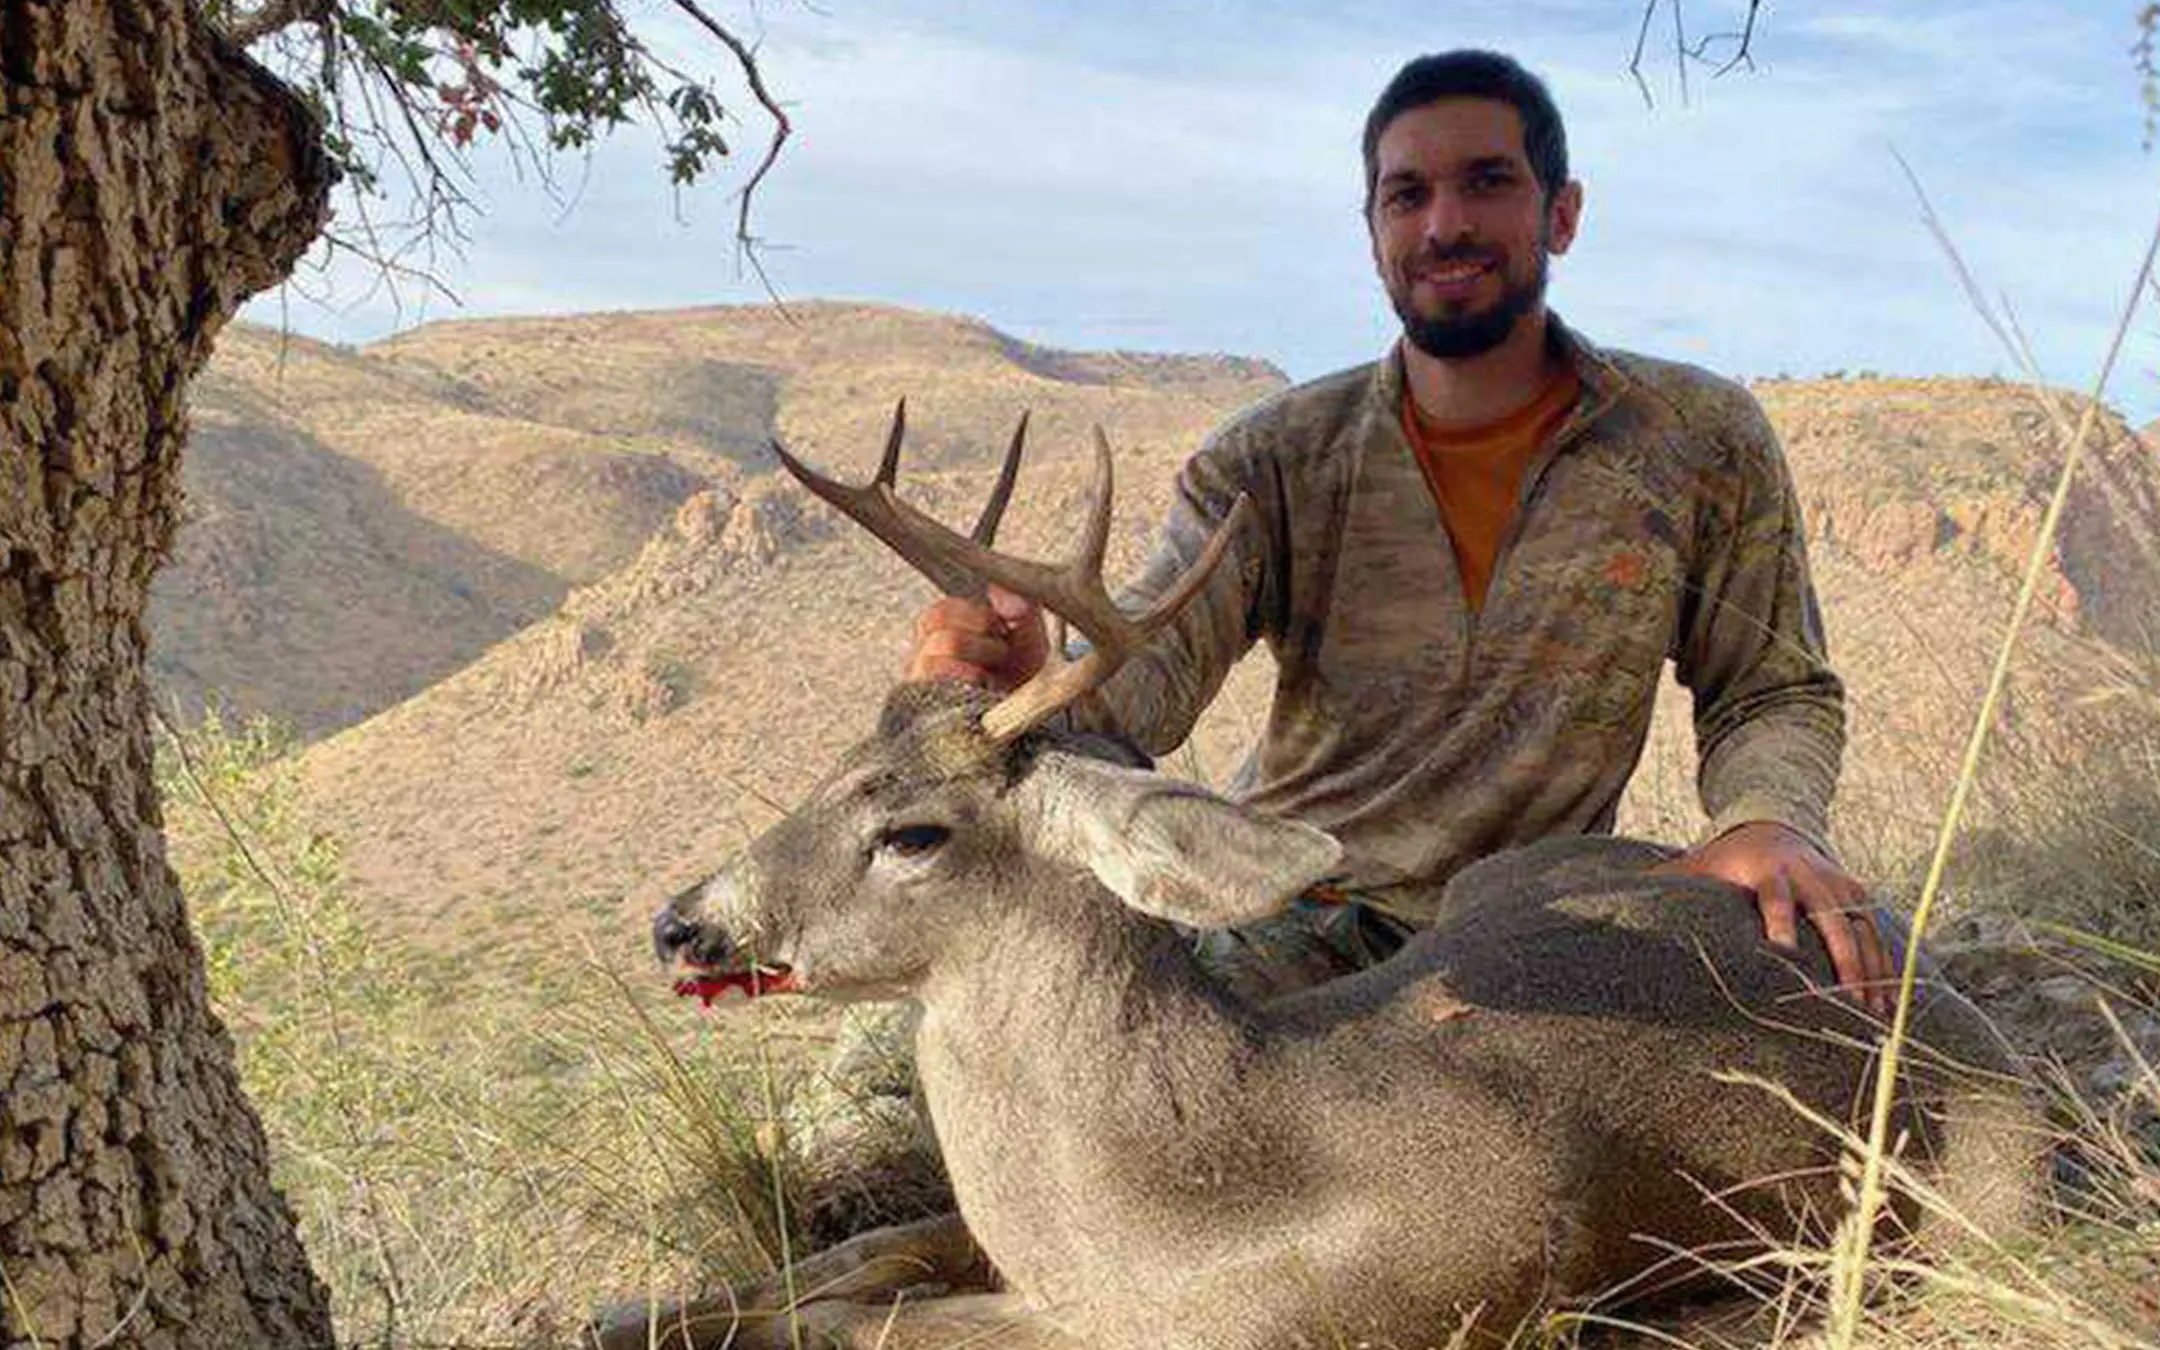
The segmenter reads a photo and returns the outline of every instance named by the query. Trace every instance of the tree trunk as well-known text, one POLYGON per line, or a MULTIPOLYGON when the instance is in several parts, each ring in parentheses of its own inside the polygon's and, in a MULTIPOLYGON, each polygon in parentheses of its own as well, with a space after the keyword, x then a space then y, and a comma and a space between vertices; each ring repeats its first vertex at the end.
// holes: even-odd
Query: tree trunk
POLYGON ((269 1184, 264 1133, 239 1089, 229 1040, 206 1004, 203 964, 164 852, 147 713, 144 612, 152 571, 168 550, 179 510, 184 387, 243 298, 284 278, 322 222, 329 175, 314 122, 292 93, 206 30, 186 0, 0 0, 0 685, 0 1276, 0 1347, 280 1347, 330 1344, 326 1294, 306 1263, 289 1209, 269 1184))

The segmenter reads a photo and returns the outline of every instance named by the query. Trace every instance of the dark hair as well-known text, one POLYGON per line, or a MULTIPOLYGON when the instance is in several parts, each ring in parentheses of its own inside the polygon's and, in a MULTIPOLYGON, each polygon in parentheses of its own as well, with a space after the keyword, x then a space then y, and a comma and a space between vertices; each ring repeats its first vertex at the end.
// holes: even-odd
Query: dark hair
POLYGON ((1566 137, 1560 114, 1544 83, 1507 55, 1483 50, 1465 49, 1417 57, 1402 67, 1379 95, 1365 123, 1362 140, 1366 207, 1369 211, 1377 179, 1377 145, 1387 126, 1404 113, 1447 98, 1463 97, 1482 98, 1507 103, 1517 111, 1523 126, 1524 148, 1533 173, 1547 196, 1568 181, 1566 137))

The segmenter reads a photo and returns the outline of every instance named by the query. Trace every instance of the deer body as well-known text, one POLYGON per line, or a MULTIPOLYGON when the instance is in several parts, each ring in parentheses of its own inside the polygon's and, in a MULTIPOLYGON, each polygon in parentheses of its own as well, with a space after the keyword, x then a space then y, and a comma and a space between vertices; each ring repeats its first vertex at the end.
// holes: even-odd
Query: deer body
POLYGON ((1000 964, 994 992, 964 979, 927 988, 917 1063, 963 1216, 1005 1277, 1088 1344, 1102 1346, 1277 1347, 1332 1323, 1370 1334, 1370 1308, 1393 1309, 1389 1324, 1433 1332, 1456 1319, 1439 1311, 1503 1283, 1512 1302, 1534 1291, 1531 1255, 1542 1247, 1540 1205, 1552 1188, 1544 1152, 1504 1101, 1446 1073, 1462 1038, 1443 1026, 1390 1074, 1435 1074, 1415 1105, 1370 1073, 1376 1045, 1348 1041, 1417 1032, 1391 1018, 1283 1026, 1210 990, 1168 926, 1115 913, 1110 896, 1059 896, 1090 912, 1027 935, 1035 954, 1024 965, 1000 964), (1405 1137, 1402 1109, 1429 1111, 1415 1126, 1420 1150, 1461 1162, 1455 1178, 1426 1178, 1393 1147, 1405 1137), (1414 1293, 1392 1285, 1408 1260, 1437 1274, 1414 1293), (1475 1245, 1442 1236, 1465 1209, 1479 1216, 1475 1245), (1095 959, 1060 960, 1076 937, 1095 959), (1374 1189, 1369 1183, 1392 1170, 1401 1184, 1374 1189))
MULTIPOLYGON (((1538 894, 1480 897, 1492 908, 1422 937, 1384 966, 1272 1007, 1242 1007, 1210 987, 1170 927, 1135 915, 1086 878, 1042 890, 1012 928, 985 943, 1027 953, 1023 960, 971 957, 925 985, 919 1063, 937 1132, 969 1227, 1008 1278, 1093 1345, 1234 1350, 1313 1344, 1439 1345, 1473 1311, 1481 1330, 1504 1333, 1536 1300, 1580 1300, 1607 1290, 1668 1254, 1749 1236, 1707 1193, 1787 1173, 1800 1179, 1733 1195, 1728 1203, 1780 1239, 1792 1236, 1803 1209, 1824 1220, 1838 1212, 1830 1141, 1756 1087, 1713 1081, 1713 1069, 1748 1071, 1784 1085, 1833 1119, 1846 1119, 1867 1078, 1864 1052, 1754 1027, 1717 987, 1704 962, 1756 995, 1800 996, 1802 981, 1762 947, 1751 902, 1730 887, 1643 877, 1653 852, 1619 841, 1575 841, 1539 852, 1601 869, 1623 895, 1604 902, 1641 926, 1596 931, 1612 917, 1540 916, 1538 894), (1501 986, 1507 966, 1550 962, 1555 979, 1524 1008, 1467 999, 1465 986, 1501 986), (1599 962, 1632 947, 1625 966, 1599 962)), ((1811 1022, 1855 1032, 1861 1019, 1819 998, 1811 1022)))
MULTIPOLYGON (((1821 1235, 1841 1212, 1834 1141, 1758 1084, 1721 1080, 1720 1071, 1768 1080, 1826 1119, 1847 1122, 1865 1103, 1873 1029, 1854 1006, 1829 994, 1830 962, 1811 931, 1797 956, 1766 947, 1751 898, 1724 883, 1651 872, 1663 850, 1615 839, 1560 840, 1477 864, 1448 886, 1440 922, 1373 969, 1265 1005, 1240 1002, 1201 971, 1179 927, 1233 927, 1272 915, 1341 864, 1332 838, 1098 754, 1102 748, 1037 726, 1101 668, 1070 668, 996 707, 965 687, 901 686, 878 725, 807 801, 714 878, 679 895, 655 920, 658 951, 760 990, 921 1001, 918 1071, 967 1226, 1011 1284, 1075 1339, 1098 1350, 1276 1350, 1345 1346, 1420 1350, 1445 1344, 1466 1321, 1473 1344, 1503 1340, 1540 1303, 1586 1299, 1646 1275, 1669 1284, 1693 1264, 1652 1271, 1674 1252, 1821 1235)), ((1900 1126, 1921 1156, 1940 1146, 1943 1187, 1980 1223, 2021 1212, 2032 1178, 2025 1108, 2011 1089, 1950 1087, 1923 1068, 1909 1073, 1900 1126)), ((971 541, 950 542, 890 498, 898 427, 875 485, 820 489, 950 586, 966 582, 953 564, 1054 595, 1127 647, 1166 615, 1119 618, 1098 583, 987 553, 994 512, 971 541)), ((1941 989, 1918 1010, 1917 1038, 1952 1059, 1999 1071, 2003 1057, 1970 1006, 1941 989)), ((1099 492, 1078 570, 1099 572, 1107 489, 1099 492)))
MULTIPOLYGON (((1378 967, 1280 1001, 1246 1005, 1210 981, 1172 923, 1239 923, 1269 912, 1336 865, 1333 841, 1307 827, 1259 816, 1173 780, 1092 760, 1039 733, 1015 751, 983 746, 972 692, 915 687, 896 695, 883 728, 806 804, 716 879, 679 897, 662 917, 663 946, 718 965, 750 953, 804 993, 920 999, 919 1072, 963 1215, 997 1268, 1059 1326, 1098 1350, 1273 1350, 1303 1346, 1436 1347, 1473 1316, 1473 1343, 1504 1336, 1537 1305, 1587 1299, 1641 1275, 1674 1252, 1824 1233, 1840 1212, 1833 1141, 1759 1086, 1719 1080, 1720 1070, 1764 1078, 1832 1120, 1850 1120, 1870 1083, 1869 1026, 1854 1006, 1826 992, 1831 968, 1819 944, 1794 959, 1764 945, 1751 899, 1724 883, 1651 873, 1661 849, 1612 839, 1559 840, 1470 868, 1450 887, 1442 921, 1378 967)), ((1967 1194, 2018 1197, 2015 1103, 1981 1094, 1956 1100, 1920 1075, 1901 1123, 1923 1157, 1940 1139, 1984 1141, 1943 1161, 1972 1173, 1967 1194)), ((1920 1039, 1967 1062, 2001 1066, 1976 1013, 1945 990, 1922 1008, 1920 1039)))

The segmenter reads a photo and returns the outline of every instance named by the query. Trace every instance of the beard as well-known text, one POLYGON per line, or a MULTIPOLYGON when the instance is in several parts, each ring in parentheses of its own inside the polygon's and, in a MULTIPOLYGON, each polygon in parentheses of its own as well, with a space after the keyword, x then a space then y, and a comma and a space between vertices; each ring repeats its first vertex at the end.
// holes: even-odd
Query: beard
MULTIPOLYGON (((1543 237, 1536 246, 1530 275, 1518 282, 1507 275, 1504 256, 1495 272, 1502 279, 1502 294, 1484 309, 1444 309, 1440 314, 1421 313, 1412 306, 1413 285, 1406 274, 1400 282, 1389 288, 1389 300, 1402 323, 1405 338, 1420 351, 1439 360, 1461 360, 1481 355, 1504 343, 1519 319, 1540 304, 1546 288, 1548 253, 1543 237)), ((1482 250, 1459 249, 1440 250, 1414 261, 1413 266, 1443 266, 1451 262, 1488 259, 1482 250)))

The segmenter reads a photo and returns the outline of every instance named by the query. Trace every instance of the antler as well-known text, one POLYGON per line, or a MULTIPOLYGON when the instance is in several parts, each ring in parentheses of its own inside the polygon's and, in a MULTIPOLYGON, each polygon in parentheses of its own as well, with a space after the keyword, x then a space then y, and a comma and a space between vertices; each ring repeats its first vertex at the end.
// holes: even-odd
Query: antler
POLYGON ((893 489, 904 422, 904 401, 895 418, 878 474, 870 484, 851 488, 820 476, 774 444, 783 465, 806 487, 869 530, 950 595, 981 599, 989 582, 1033 601, 1079 630, 1091 643, 1090 651, 1067 663, 1054 651, 1052 662, 986 712, 981 723, 992 740, 1006 742, 1036 727, 1098 686, 1192 601, 1216 569, 1252 506, 1242 493, 1190 569, 1146 611, 1136 616, 1124 613, 1108 593, 1102 577, 1110 527, 1113 471, 1111 450, 1099 426, 1094 429, 1095 471, 1079 546, 1067 563, 1053 565, 998 553, 989 548, 1015 479, 1027 418, 1016 431, 992 496, 972 536, 961 536, 898 498, 893 489))
MULTIPOLYGON (((905 428, 905 398, 898 402, 878 471, 870 483, 857 486, 843 484, 822 475, 791 455, 775 437, 769 444, 783 466, 803 486, 875 535, 931 580, 944 593, 953 597, 983 600, 987 585, 981 576, 952 560, 937 545, 937 540, 950 532, 932 518, 897 497, 894 487, 905 428)), ((1004 459, 997 482, 969 538, 971 542, 985 549, 993 543, 1014 486, 1028 423, 1028 413, 1022 412, 1004 459)))
POLYGON ((1078 547, 1067 562, 1054 566, 998 554, 979 546, 962 550, 960 556, 979 573, 1007 590, 1034 600, 1078 629, 1091 642, 1091 649, 1072 662, 1054 661, 983 715, 984 730, 995 740, 1006 741, 1036 727, 1101 684, 1197 596, 1223 558, 1234 535, 1252 507, 1242 493, 1197 560, 1167 593, 1137 617, 1125 614, 1104 586, 1103 571, 1111 520, 1114 457, 1099 426, 1094 431, 1095 469, 1086 520, 1078 547))

